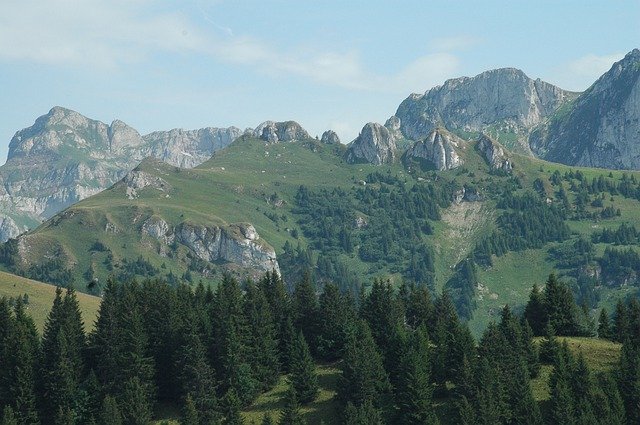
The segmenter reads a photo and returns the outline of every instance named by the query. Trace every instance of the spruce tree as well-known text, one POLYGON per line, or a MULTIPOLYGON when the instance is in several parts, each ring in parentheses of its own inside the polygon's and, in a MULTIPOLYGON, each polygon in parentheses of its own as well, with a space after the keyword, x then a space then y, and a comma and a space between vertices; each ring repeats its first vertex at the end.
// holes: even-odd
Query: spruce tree
POLYGON ((614 317, 613 336, 615 341, 623 343, 629 335, 630 322, 629 319, 629 313, 626 305, 622 301, 618 301, 616 305, 614 317))
POLYGON ((123 423, 121 412, 116 400, 108 395, 104 398, 98 421, 99 425, 122 425, 123 423))
POLYGON ((181 390, 181 395, 185 401, 185 406, 187 405, 186 398, 189 398, 196 412, 202 423, 207 424, 218 419, 218 404, 216 396, 216 384, 214 373, 207 360, 206 355, 206 350, 200 339, 195 324, 192 324, 184 340, 182 347, 178 350, 176 364, 178 372, 178 380, 181 390))
POLYGON ((541 341, 539 353, 540 361, 547 364, 553 363, 559 349, 560 345, 556 337, 553 326, 551 324, 547 324, 545 334, 545 338, 541 341))
POLYGON ((277 335, 269 304, 262 289, 249 281, 246 287, 245 304, 244 308, 248 326, 248 357, 255 379, 259 382, 261 391, 271 388, 277 381, 280 368, 277 335))
POLYGON ((371 401, 366 401, 363 405, 356 407, 350 401, 347 405, 344 411, 344 417, 343 421, 345 425, 383 425, 384 423, 381 411, 373 405, 371 401))
POLYGON ((544 302, 544 298, 537 284, 534 284, 529 297, 529 300, 525 308, 524 316, 531 328, 535 336, 539 336, 544 335, 545 328, 548 321, 544 302))
POLYGON ((558 280, 555 274, 551 274, 548 279, 544 291, 544 301, 545 309, 549 323, 551 324, 558 335, 568 336, 575 335, 578 330, 578 325, 576 320, 577 314, 577 307, 571 291, 563 284, 558 280))
POLYGON ((198 412, 192 398, 189 393, 184 401, 184 405, 183 407, 181 425, 200 425, 200 421, 199 419, 198 412))
MULTIPOLYGON (((0 407, 6 406, 12 401, 10 397, 11 377, 11 371, 7 365, 11 365, 12 353, 14 348, 10 346, 11 336, 14 326, 14 321, 6 297, 0 297, 0 365, 4 365, 0 369, 0 407)), ((13 409, 9 410, 13 415, 13 409)))
POLYGON ((409 294, 406 301, 405 315, 407 324, 414 329, 416 329, 420 326, 423 325, 427 327, 433 324, 434 319, 435 309, 429 289, 422 285, 411 285, 409 289, 409 294))
POLYGON ((319 391, 317 376, 314 363, 307 344, 302 333, 303 332, 299 332, 294 344, 291 357, 290 376, 289 378, 300 403, 305 404, 315 400, 319 391))
POLYGON ((399 373, 399 384, 396 390, 396 400, 399 423, 410 425, 427 424, 434 424, 438 423, 432 403, 432 396, 433 390, 430 379, 429 342, 425 328, 421 327, 410 337, 408 350, 398 360, 400 364, 399 373))
POLYGON ((285 405, 283 410, 282 410, 278 425, 303 425, 307 422, 304 420, 300 411, 300 407, 295 390, 291 385, 286 394, 285 405))
POLYGON ((603 307, 600 312, 598 323, 598 337, 604 339, 612 339, 612 332, 609 317, 606 308, 603 307))
POLYGON ((37 412, 36 397, 36 383, 37 363, 40 357, 40 348, 37 331, 32 319, 26 314, 22 298, 18 297, 14 309, 15 322, 8 343, 8 347, 12 347, 10 356, 5 366, 9 371, 9 398, 12 402, 14 412, 19 423, 25 425, 35 425, 40 423, 37 412))
POLYGON ((275 425, 275 422, 271 414, 267 413, 263 416, 262 422, 261 420, 261 425, 275 425))
POLYGON ((531 425, 540 425, 543 423, 541 414, 537 403, 533 396, 529 382, 530 375, 528 366, 523 359, 518 366, 513 372, 513 379, 509 390, 510 396, 511 421, 516 424, 531 425))
POLYGON ((618 383, 623 400, 627 416, 628 423, 633 424, 640 423, 640 348, 627 339, 622 347, 617 371, 618 383))
MULTIPOLYGON (((296 284, 293 296, 294 322, 296 329, 303 332, 305 339, 312 348, 317 346, 318 322, 318 301, 314 284, 312 281, 310 272, 306 271, 301 281, 296 284)), ((315 349, 312 351, 315 353, 315 349)))
POLYGON ((355 315, 350 305, 340 293, 338 287, 334 284, 330 283, 325 285, 323 293, 319 296, 318 329, 318 355, 323 359, 327 361, 337 360, 341 357, 349 330, 355 315))
POLYGON ((388 379, 379 353, 368 326, 363 320, 356 323, 355 333, 349 337, 345 349, 345 353, 342 364, 342 374, 339 379, 338 390, 338 398, 345 405, 350 401, 357 407, 362 405, 367 401, 371 401, 376 407, 380 405, 383 396, 389 389, 388 379))
POLYGON ((19 425, 19 423, 12 408, 9 406, 5 406, 3 410, 1 425, 19 425))
POLYGON ((124 425, 148 425, 151 419, 152 411, 152 407, 150 403, 148 391, 148 384, 144 383, 138 376, 134 376, 125 383, 123 392, 120 398, 119 404, 121 408, 122 416, 124 425))
POLYGON ((232 386, 227 392, 223 400, 224 414, 224 425, 243 425, 244 422, 240 412, 241 408, 241 400, 236 391, 232 386))

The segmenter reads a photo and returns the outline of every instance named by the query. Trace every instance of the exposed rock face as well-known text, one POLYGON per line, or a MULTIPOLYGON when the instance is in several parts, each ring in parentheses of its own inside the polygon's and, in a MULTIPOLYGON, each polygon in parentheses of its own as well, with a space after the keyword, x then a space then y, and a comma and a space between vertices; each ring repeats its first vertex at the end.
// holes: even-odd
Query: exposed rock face
POLYGON ((529 129, 538 124, 574 95, 548 83, 539 80, 532 80, 519 70, 511 68, 505 68, 484 72, 472 78, 464 77, 448 80, 441 86, 434 87, 423 94, 412 94, 400 104, 395 115, 401 120, 401 132, 410 140, 421 140, 439 125, 449 130, 482 131, 489 126, 499 127, 503 130, 517 133, 525 141, 529 129))
POLYGON ((503 148, 500 144, 496 142, 483 133, 478 140, 476 148, 481 154, 492 168, 498 170, 502 170, 506 172, 511 172, 513 167, 512 163, 507 157, 503 148))
POLYGON ((208 127, 203 129, 193 130, 174 129, 169 131, 162 131, 154 132, 144 136, 145 145, 139 149, 138 156, 142 155, 143 157, 152 156, 172 165, 184 168, 192 168, 210 159, 213 153, 227 146, 244 133, 236 127, 224 128, 216 128, 208 127))
POLYGON ((125 193, 129 199, 134 199, 138 197, 138 191, 147 187, 151 187, 160 191, 167 192, 171 189, 170 185, 163 179, 140 170, 135 169, 130 172, 122 179, 122 183, 126 186, 125 193))
POLYGON ((405 154, 405 159, 417 159, 426 161, 434 166, 435 169, 440 171, 453 169, 461 165, 463 161, 458 153, 458 149, 461 149, 463 141, 442 129, 438 129, 431 132, 428 137, 421 141, 415 142, 411 148, 405 154))
POLYGON ((396 116, 392 116, 385 122, 385 126, 389 131, 392 137, 397 141, 403 138, 401 130, 401 119, 396 116))
POLYGON ((14 238, 21 234, 23 230, 21 230, 14 220, 9 217, 0 217, 0 240, 5 241, 9 239, 14 238))
POLYGON ((602 76, 587 90, 575 100, 571 107, 560 111, 551 118, 548 123, 531 135, 530 142, 532 150, 537 154, 547 160, 573 165, 625 169, 640 169, 640 50, 634 49, 602 76))
POLYGON ((379 165, 393 162, 396 157, 396 145, 395 140, 387 128, 377 123, 369 123, 364 126, 359 135, 349 146, 345 156, 348 163, 357 163, 364 162, 379 165))
POLYGON ((309 134, 295 121, 276 122, 268 121, 259 125, 255 130, 254 134, 261 139, 270 143, 285 142, 297 140, 302 140, 310 138, 309 134))
MULTIPOLYGON (((2 209, 0 218, 9 223, 8 217, 19 217, 21 222, 38 223, 70 205, 99 192, 115 183, 147 156, 152 156, 176 166, 193 167, 209 159, 214 152, 230 144, 242 132, 236 128, 206 128, 192 131, 176 130, 156 132, 143 136, 122 121, 116 120, 110 125, 86 117, 74 111, 55 106, 45 115, 38 118, 33 126, 17 132, 10 143, 7 163, 0 168, 0 205, 2 209)), ((0 232, 0 241, 4 241, 10 232, 0 232)))
POLYGON ((150 217, 142 224, 141 231, 143 235, 153 238, 166 247, 176 242, 187 247, 192 251, 202 260, 213 263, 222 261, 232 263, 244 268, 262 272, 276 269, 279 273, 279 267, 274 249, 269 245, 262 241, 253 225, 246 223, 233 224, 225 227, 210 225, 202 225, 183 222, 174 227, 170 225, 162 218, 154 215, 150 217))
POLYGON ((321 138, 321 142, 327 144, 340 144, 341 142, 339 136, 335 132, 331 130, 327 130, 322 134, 321 138))

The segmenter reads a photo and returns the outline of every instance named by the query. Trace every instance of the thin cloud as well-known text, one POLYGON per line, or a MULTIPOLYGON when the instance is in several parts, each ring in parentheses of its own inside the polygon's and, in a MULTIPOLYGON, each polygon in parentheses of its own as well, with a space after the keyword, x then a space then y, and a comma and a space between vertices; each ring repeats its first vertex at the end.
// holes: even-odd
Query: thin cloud
POLYGON ((561 87, 566 89, 578 91, 583 91, 596 81, 600 76, 609 70, 614 63, 624 57, 624 53, 614 53, 605 55, 589 54, 568 62, 558 68, 551 79, 561 87))
POLYGON ((153 12, 150 0, 84 0, 80 2, 68 0, 10 0, 3 8, 3 13, 0 17, 0 60, 33 62, 56 66, 100 68, 112 69, 147 60, 155 53, 188 53, 202 55, 224 63, 253 67, 258 72, 264 72, 276 76, 298 76, 321 84, 355 90, 391 93, 405 93, 411 90, 422 90, 442 81, 458 69, 458 59, 450 53, 436 53, 419 57, 394 74, 383 75, 367 69, 357 52, 318 51, 303 57, 297 54, 278 50, 255 38, 237 35, 229 28, 222 28, 208 14, 202 13, 202 22, 197 22, 185 15, 174 11, 153 12))
POLYGON ((481 43, 481 39, 466 35, 459 35, 457 36, 436 38, 430 41, 429 46, 433 51, 440 52, 447 52, 465 50, 475 46, 481 43))

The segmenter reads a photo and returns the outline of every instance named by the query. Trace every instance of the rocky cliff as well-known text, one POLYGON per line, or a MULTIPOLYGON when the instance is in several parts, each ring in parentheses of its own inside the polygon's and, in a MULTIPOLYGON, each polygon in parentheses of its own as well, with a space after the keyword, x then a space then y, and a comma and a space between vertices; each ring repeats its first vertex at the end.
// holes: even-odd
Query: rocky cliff
POLYGON ((640 169, 640 50, 634 49, 602 76, 570 105, 561 109, 542 126, 531 135, 530 142, 532 150, 541 157, 551 161, 574 165, 622 169, 640 169))
POLYGON ((492 169, 499 170, 506 172, 511 172, 513 168, 512 162, 508 157, 503 147, 498 143, 485 134, 481 134, 476 144, 476 148, 485 159, 492 169))
POLYGON ((348 163, 369 163, 377 165, 391 163, 396 159, 397 151, 395 140, 387 128, 377 123, 369 123, 364 126, 359 135, 354 141, 350 143, 346 153, 346 159, 348 163))
POLYGON ((342 143, 339 137, 335 132, 331 130, 327 130, 322 134, 321 138, 321 142, 327 144, 334 144, 338 145, 342 143))
POLYGON ((310 138, 309 134, 303 129, 301 125, 294 121, 277 122, 267 121, 257 127, 254 132, 255 136, 269 143, 286 142, 297 140, 302 140, 310 138))
POLYGON ((260 272, 275 270, 279 272, 279 267, 274 249, 261 239, 254 227, 247 223, 240 223, 227 226, 203 225, 184 222, 172 227, 160 217, 154 216, 143 222, 142 233, 153 238, 166 247, 174 242, 185 246, 190 250, 201 260, 211 263, 217 263, 221 262, 230 263, 242 268, 260 272))
POLYGON ((463 148, 463 141, 445 130, 438 128, 430 133, 424 140, 415 142, 405 153, 405 160, 417 160, 431 166, 435 169, 441 171, 453 169, 461 165, 463 161, 458 151, 463 148))
POLYGON ((0 168, 0 203, 3 228, 0 232, 0 242, 23 232, 25 226, 16 224, 15 217, 22 223, 36 223, 48 218, 59 211, 112 185, 138 164, 144 157, 152 156, 176 166, 188 168, 198 165, 211 157, 214 152, 226 146, 242 133, 238 128, 207 128, 189 131, 178 129, 156 132, 143 136, 122 121, 116 120, 109 125, 64 108, 54 107, 45 115, 38 118, 33 126, 17 132, 10 142, 7 163, 0 168))
POLYGON ((436 127, 441 126, 450 131, 480 132, 490 128, 499 133, 508 133, 515 134, 519 141, 526 146, 529 130, 549 116, 568 100, 576 96, 544 81, 531 79, 518 69, 504 68, 484 72, 472 78, 464 77, 447 80, 443 85, 435 87, 422 94, 412 94, 400 104, 395 114, 400 120, 402 134, 412 140, 420 140, 428 136, 436 127))

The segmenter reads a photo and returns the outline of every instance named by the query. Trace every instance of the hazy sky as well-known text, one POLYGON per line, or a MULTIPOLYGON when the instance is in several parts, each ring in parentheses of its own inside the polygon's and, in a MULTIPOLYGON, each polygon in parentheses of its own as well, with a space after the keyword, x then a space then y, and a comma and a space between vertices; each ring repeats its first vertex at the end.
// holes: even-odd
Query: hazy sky
POLYGON ((314 136, 333 128, 345 142, 352 140, 367 121, 384 122, 411 92, 423 92, 451 77, 475 75, 485 70, 500 67, 518 67, 528 74, 572 90, 583 90, 627 52, 640 45, 640 1, 382 1, 326 0, 256 1, 49 0, 0 0, 0 164, 5 160, 9 141, 17 130, 29 126, 56 104, 108 123, 118 117, 143 133, 161 129, 219 126, 256 127, 261 121, 295 119, 314 136))

